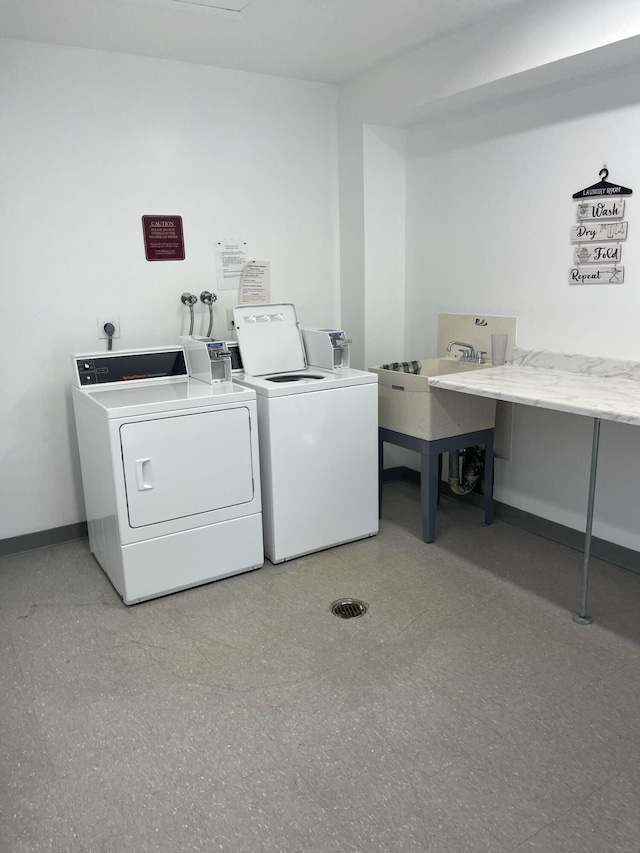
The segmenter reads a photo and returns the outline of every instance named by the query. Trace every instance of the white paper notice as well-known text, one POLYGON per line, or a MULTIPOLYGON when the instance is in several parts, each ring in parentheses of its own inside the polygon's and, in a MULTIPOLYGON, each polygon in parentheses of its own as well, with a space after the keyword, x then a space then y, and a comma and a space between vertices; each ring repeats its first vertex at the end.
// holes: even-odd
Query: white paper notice
POLYGON ((266 261, 251 261, 245 266, 242 277, 240 295, 240 303, 270 303, 270 262, 266 261))
POLYGON ((216 243, 215 252, 217 285, 219 290, 229 290, 238 288, 247 259, 247 245, 246 241, 227 238, 216 243))

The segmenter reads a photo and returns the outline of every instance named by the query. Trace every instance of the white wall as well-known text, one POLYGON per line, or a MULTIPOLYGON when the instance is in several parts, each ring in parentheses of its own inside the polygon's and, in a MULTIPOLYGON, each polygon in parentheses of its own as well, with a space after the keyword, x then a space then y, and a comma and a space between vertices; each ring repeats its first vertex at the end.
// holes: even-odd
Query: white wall
POLYGON ((404 350, 405 303, 406 209, 406 135, 403 129, 366 125, 363 129, 364 234, 365 298, 365 323, 366 333, 364 355, 365 366, 371 366, 395 359, 398 353, 404 350))
MULTIPOLYGON (((225 335, 225 307, 236 303, 236 293, 221 293, 214 272, 214 240, 236 235, 247 240, 253 257, 272 261, 272 300, 294 301, 302 324, 339 327, 336 94, 334 87, 181 63, 5 40, 0 42, 0 159, 2 258, 2 362, 4 369, 1 411, 0 481, 3 485, 0 539, 73 523, 85 518, 69 394, 71 353, 102 350, 106 342, 97 340, 96 317, 114 314, 120 318, 122 334, 116 348, 172 344, 187 326, 187 313, 179 299, 181 292, 218 291, 216 334, 225 335), (187 259, 182 262, 146 262, 140 221, 143 214, 175 214, 183 216, 187 259)), ((206 326, 205 306, 200 306, 196 331, 206 326)))
MULTIPOLYGON (((435 355, 438 312, 517 315, 519 343, 524 346, 640 360, 636 324, 640 311, 640 240, 633 239, 640 224, 640 203, 633 195, 628 203, 629 238, 624 250, 627 281, 618 288, 569 287, 567 280, 573 257, 568 232, 576 217, 572 193, 596 181, 605 161, 613 179, 640 192, 640 165, 636 151, 640 131, 639 60, 640 8, 635 0, 613 0, 604 6, 596 0, 542 0, 495 15, 471 28, 380 67, 341 88, 339 102, 340 159, 350 172, 340 183, 341 229, 343 321, 348 329, 363 325, 365 352, 386 308, 393 315, 401 299, 405 302, 404 348, 394 358, 418 358, 435 355), (366 125, 402 126, 407 132, 406 283, 402 293, 391 287, 373 323, 367 298, 370 283, 364 266, 353 262, 348 247, 361 240, 365 259, 369 253, 365 224, 371 213, 364 203, 367 177, 366 125)), ((592 425, 588 419, 515 407, 511 462, 497 461, 495 496, 505 503, 577 529, 584 529, 592 425)), ((594 535, 639 550, 636 485, 640 480, 640 430, 609 422, 603 425, 594 535)))
POLYGON ((640 74, 610 79, 604 84, 536 102, 537 126, 530 127, 532 107, 529 102, 439 131, 414 129, 408 136, 408 216, 410 268, 407 299, 413 310, 407 318, 407 347, 412 356, 422 345, 419 318, 442 311, 518 315, 518 345, 528 348, 542 348, 640 360, 636 328, 640 299, 637 283, 640 279, 640 212, 635 195, 628 200, 624 218, 629 222, 629 239, 622 245, 626 279, 622 286, 568 286, 568 273, 573 264, 573 248, 569 241, 569 228, 576 224, 576 202, 572 200, 573 193, 600 180, 598 172, 606 162, 610 171, 609 179, 640 191, 640 163, 635 153, 640 123, 640 102, 612 110, 607 88, 626 87, 636 98, 640 74), (592 105, 589 113, 571 117, 569 110, 579 96, 592 105), (492 129, 490 139, 485 130, 489 123, 492 129))
MULTIPOLYGON (((519 346, 640 361, 640 343, 637 330, 640 313, 640 200, 634 195, 627 200, 625 218, 629 223, 629 239, 623 245, 624 285, 570 287, 567 274, 574 261, 568 232, 577 220, 573 193, 599 180, 598 172, 606 161, 612 180, 634 189, 640 197, 640 163, 636 154, 640 122, 640 73, 612 77, 595 85, 502 110, 445 128, 418 129, 408 134, 408 203, 407 358, 425 356, 424 328, 434 329, 434 316, 441 312, 517 315, 519 346), (611 109, 611 91, 620 99, 639 102, 611 109)), ((511 462, 496 461, 495 497, 505 503, 577 529, 584 528, 592 423, 587 419, 516 406, 511 462)), ((637 521, 637 484, 640 480, 640 430, 609 422, 603 426, 594 534, 640 551, 637 521)))
POLYGON ((428 42, 409 53, 375 68, 341 87, 342 126, 356 120, 383 125, 413 126, 432 117, 466 110, 470 104, 487 98, 490 92, 499 89, 504 93, 518 93, 527 88, 533 76, 539 82, 561 84, 570 78, 601 71, 638 57, 637 37, 640 33, 640 6, 636 0, 536 0, 519 3, 506 10, 498 10, 473 26, 456 32, 436 42, 428 42))
MULTIPOLYGON (((526 102, 535 128, 538 118, 535 98, 543 104, 557 92, 575 93, 577 87, 637 61, 640 51, 640 6, 636 0, 613 0, 603 5, 600 0, 537 0, 490 16, 474 26, 434 43, 427 43, 408 54, 376 68, 340 87, 338 106, 340 178, 340 258, 342 323, 354 338, 355 364, 363 367, 369 331, 365 319, 367 285, 364 259, 369 249, 365 240, 364 182, 365 178, 364 143, 367 125, 411 128, 429 119, 430 151, 440 143, 445 151, 461 118, 478 115, 482 132, 492 136, 495 111, 505 104, 526 102)), ((617 106, 621 96, 614 85, 608 89, 609 104, 617 106)), ((390 291, 387 305, 379 309, 395 311, 396 293, 390 291)), ((591 108, 576 95, 583 111, 591 108)), ((575 107, 567 105, 571 115, 575 107)), ((414 308, 407 302, 407 312, 414 308)))
MULTIPOLYGON (((636 0, 540 0, 392 62, 341 88, 336 129, 336 90, 322 85, 129 56, 0 40, 0 107, 3 261, 3 362, 5 366, 0 474, 4 489, 0 539, 67 524, 84 517, 68 387, 70 352, 98 350, 96 317, 116 313, 123 329, 119 347, 173 343, 188 321, 179 294, 215 289, 213 243, 221 236, 245 237, 255 258, 272 260, 272 298, 295 301, 302 323, 343 327, 354 339, 355 362, 425 354, 440 310, 519 315, 520 344, 587 350, 599 354, 636 357, 632 334, 637 310, 633 279, 639 269, 631 198, 626 284, 614 293, 567 287, 572 191, 595 180, 604 160, 617 180, 638 187, 634 142, 638 128, 637 78, 632 70, 640 26, 636 0), (147 263, 144 257, 139 217, 147 213, 181 214, 185 221, 186 262, 147 263), (407 219, 397 209, 405 191, 399 126, 409 127, 407 219), (394 275, 385 300, 385 275, 401 255, 404 227, 407 231, 406 276, 394 275), (495 215, 503 216, 502 250, 485 250, 495 215), (385 258, 376 240, 390 223, 393 254, 385 258), (547 243, 544 262, 530 246, 542 234, 547 243), (460 225, 481 221, 460 243, 460 225), (390 332, 382 352, 380 336, 387 316, 390 332), (425 231, 427 221, 437 221, 436 234, 425 231)), ((543 425, 515 417, 513 461, 498 471, 497 497, 542 515, 581 527, 588 428, 552 415, 543 425), (550 497, 544 482, 561 472, 560 486, 550 497), (536 449, 545 433, 564 441, 536 449), (549 462, 558 447, 563 468, 549 462)), ((602 480, 598 488, 596 534, 635 547, 636 431, 613 424, 603 428, 602 480)), ((235 303, 235 294, 221 294, 215 333, 224 334, 225 308, 235 303)), ((200 329, 207 318, 199 308, 200 329)))

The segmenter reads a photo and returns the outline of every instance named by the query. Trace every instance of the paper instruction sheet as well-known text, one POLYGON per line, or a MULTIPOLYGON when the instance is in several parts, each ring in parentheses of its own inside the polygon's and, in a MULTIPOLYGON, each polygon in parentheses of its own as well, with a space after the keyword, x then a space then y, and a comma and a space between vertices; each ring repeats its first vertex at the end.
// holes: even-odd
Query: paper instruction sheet
POLYGON ((270 303, 270 261, 257 261, 253 260, 248 262, 243 271, 240 288, 240 303, 270 303))
POLYGON ((215 251, 215 258, 217 285, 219 290, 230 290, 238 288, 241 281, 243 270, 247 262, 248 247, 246 241, 233 238, 225 238, 216 242, 215 251))

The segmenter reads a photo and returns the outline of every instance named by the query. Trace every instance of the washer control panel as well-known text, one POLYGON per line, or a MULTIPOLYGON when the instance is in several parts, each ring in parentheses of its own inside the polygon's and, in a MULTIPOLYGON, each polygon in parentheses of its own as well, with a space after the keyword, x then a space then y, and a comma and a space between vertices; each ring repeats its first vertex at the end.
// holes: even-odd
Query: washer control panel
POLYGON ((81 356, 73 356, 75 384, 82 386, 96 385, 144 380, 155 380, 163 378, 187 378, 188 374, 183 348, 168 348, 162 350, 140 351, 122 351, 111 354, 100 353, 81 356))

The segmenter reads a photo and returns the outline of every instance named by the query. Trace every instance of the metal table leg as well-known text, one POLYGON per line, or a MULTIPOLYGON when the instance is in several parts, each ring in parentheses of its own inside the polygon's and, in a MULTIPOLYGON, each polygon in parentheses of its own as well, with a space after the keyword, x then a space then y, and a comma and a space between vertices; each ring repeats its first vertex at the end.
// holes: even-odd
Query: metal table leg
POLYGON ((601 422, 599 418, 594 418, 594 426, 592 444, 591 466, 585 535, 582 593, 580 613, 573 616, 573 621, 579 624, 591 624, 594 620, 586 614, 589 578, 589 566, 594 505, 600 430, 601 422))

